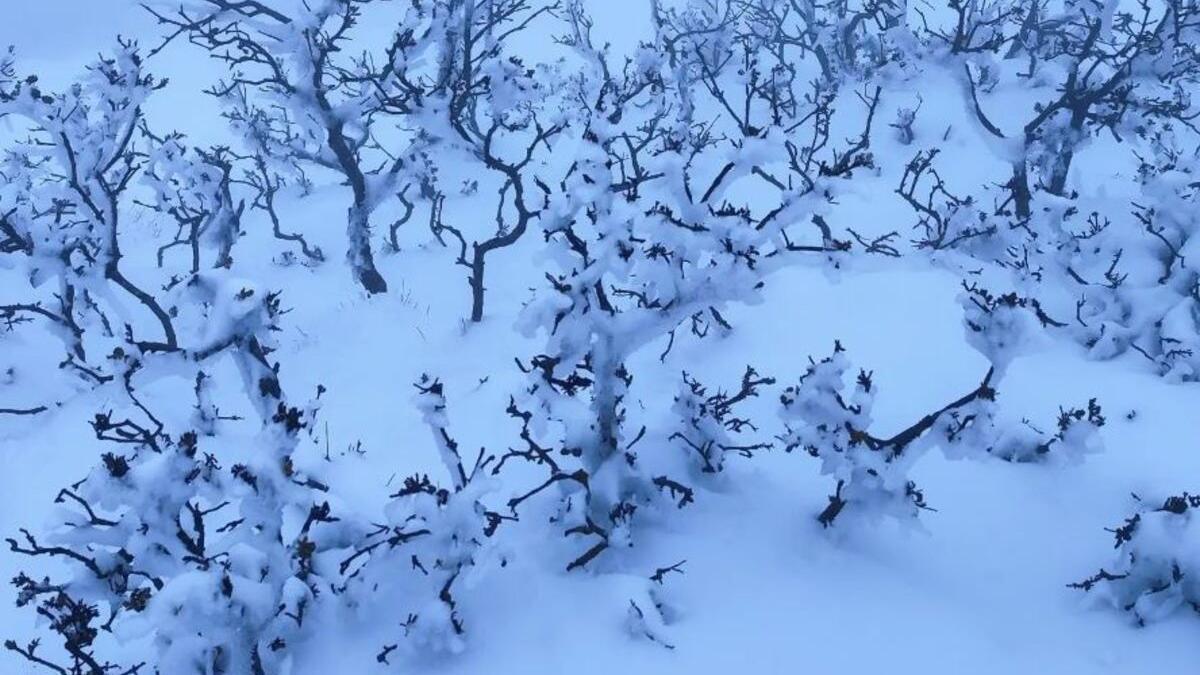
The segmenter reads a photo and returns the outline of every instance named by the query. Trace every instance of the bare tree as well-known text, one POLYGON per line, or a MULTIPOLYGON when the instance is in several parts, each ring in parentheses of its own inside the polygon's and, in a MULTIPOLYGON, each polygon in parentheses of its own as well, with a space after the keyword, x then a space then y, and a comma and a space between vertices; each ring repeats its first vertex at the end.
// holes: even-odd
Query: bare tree
POLYGON ((153 637, 156 670, 182 672, 197 668, 212 672, 264 675, 282 672, 290 646, 311 629, 308 619, 319 596, 330 595, 331 585, 316 569, 315 560, 326 552, 347 548, 366 532, 356 521, 334 514, 327 497, 329 487, 294 459, 303 434, 311 431, 317 402, 295 408, 284 395, 278 375, 279 365, 270 358, 280 310, 278 295, 220 284, 198 274, 185 287, 195 302, 224 308, 227 315, 210 317, 211 324, 224 326, 199 353, 205 360, 228 355, 242 372, 245 392, 259 414, 262 426, 252 452, 236 455, 226 470, 218 451, 201 451, 198 433, 172 431, 134 389, 132 374, 145 366, 129 359, 123 379, 130 404, 121 412, 109 410, 97 414, 91 424, 97 438, 111 448, 85 477, 60 491, 55 501, 64 507, 51 530, 52 545, 27 529, 7 541, 12 552, 36 559, 55 559, 63 563, 62 582, 21 574, 15 579, 19 606, 31 605, 50 622, 49 631, 61 637, 68 661, 59 663, 39 649, 38 639, 24 646, 10 639, 5 646, 29 661, 59 673, 86 675, 139 672, 144 664, 121 670, 94 653, 96 637, 120 622, 126 634, 153 637), (305 514, 298 528, 283 522, 289 513, 305 514))
MULTIPOLYGON (((1109 18, 1100 0, 1071 0, 1060 14, 1052 14, 1039 5, 1033 6, 1018 25, 1023 46, 1037 58, 1030 63, 1053 62, 1062 65, 1065 72, 1053 97, 1036 105, 1033 116, 1015 136, 1023 150, 1007 186, 1017 218, 1030 219, 1033 196, 1029 173, 1034 168, 1039 178, 1037 187, 1057 196, 1065 196, 1068 176, 1077 149, 1086 137, 1106 128, 1119 135, 1127 114, 1193 119, 1189 103, 1172 93, 1184 82, 1195 78, 1198 66, 1193 51, 1182 44, 1200 25, 1200 8, 1185 0, 1139 0, 1135 8, 1118 10, 1109 18), (1164 55, 1182 55, 1175 66, 1162 73, 1149 65, 1164 55)), ((968 88, 979 123, 988 133, 1002 139, 1010 138, 985 114, 971 65, 965 65, 968 88)), ((990 26, 1008 16, 1015 22, 1021 13, 1008 14, 997 9, 992 19, 975 18, 990 26)))
MULTIPOLYGON (((445 165, 461 156, 463 167, 480 167, 462 193, 475 194, 483 186, 495 190, 495 201, 487 206, 494 215, 494 227, 481 238, 473 239, 475 228, 449 222, 443 211, 450 188, 428 179, 425 188, 431 192, 431 227, 440 241, 447 234, 457 243, 456 264, 467 268, 471 299, 470 320, 481 322, 484 311, 486 261, 490 253, 517 243, 544 208, 545 195, 534 185, 539 179, 535 171, 564 127, 552 98, 556 95, 556 78, 549 68, 529 65, 509 50, 508 43, 537 20, 558 10, 557 2, 534 8, 528 0, 468 0, 446 3, 450 10, 439 76, 441 97, 418 114, 418 120, 430 114, 437 119, 422 126, 433 129, 447 127, 450 131, 438 136, 435 165, 445 165)), ((481 205, 471 200, 464 219, 474 219, 481 205)))
POLYGON ((869 134, 880 91, 868 91, 860 97, 867 110, 863 132, 843 149, 826 149, 833 94, 818 82, 810 94, 777 62, 806 58, 806 50, 772 52, 775 44, 746 27, 739 14, 700 5, 685 13, 659 11, 658 43, 644 46, 618 68, 590 39, 591 22, 577 2, 565 9, 568 32, 561 42, 577 52, 587 68, 573 83, 574 121, 568 131, 582 141, 581 150, 551 191, 543 226, 555 268, 546 275, 548 286, 526 310, 523 321, 528 331, 546 330, 546 350, 521 365, 531 375, 529 391, 509 409, 521 421, 527 450, 509 453, 542 465, 551 472, 547 482, 510 502, 515 506, 556 484, 567 491, 562 522, 568 533, 588 538, 590 546, 567 567, 583 567, 606 550, 632 544, 631 531, 636 512, 661 494, 669 494, 680 507, 692 501, 692 489, 666 476, 645 476, 633 449, 646 432, 628 428, 625 403, 635 376, 625 364, 633 353, 692 318, 730 303, 755 299, 768 272, 803 259, 833 266, 854 247, 851 241, 838 239, 821 214, 841 182, 872 163, 869 134), (553 419, 561 428, 561 438, 538 436, 529 419, 553 419), (555 443, 571 461, 550 460, 555 443), (719 111, 713 120, 698 118, 700 109, 719 111))
POLYGON ((353 198, 347 212, 348 260, 356 279, 368 293, 386 292, 387 284, 376 268, 371 237, 371 214, 405 182, 410 151, 394 152, 386 148, 399 134, 402 143, 417 143, 383 121, 411 112, 439 81, 435 74, 421 74, 419 57, 443 39, 442 22, 449 19, 449 6, 441 0, 421 0, 410 11, 393 17, 379 0, 339 0, 300 7, 288 12, 258 1, 190 0, 172 11, 149 8, 160 24, 170 31, 168 40, 182 35, 228 66, 232 75, 209 91, 227 104, 225 116, 256 154, 281 167, 302 164, 334 172, 349 186, 353 198), (371 15, 371 21, 395 20, 397 27, 389 42, 374 52, 350 48, 367 9, 380 9, 380 16, 371 15))
POLYGON ((39 298, 31 284, 29 300, 0 306, 0 318, 10 325, 34 317, 45 321, 67 344, 67 356, 61 365, 96 383, 111 381, 114 375, 105 372, 102 357, 94 353, 117 344, 139 353, 168 353, 181 348, 172 316, 158 297, 125 274, 121 232, 133 206, 131 194, 135 181, 145 174, 148 154, 158 147, 154 136, 144 131, 142 103, 166 83, 145 72, 136 44, 123 41, 116 53, 93 64, 79 85, 57 94, 41 90, 35 75, 12 83, 0 95, 2 110, 27 135, 6 149, 2 169, 5 186, 0 195, 1 228, 7 239, 2 253, 22 267, 33 285, 52 279, 57 287, 48 299, 39 298), (132 316, 134 312, 111 304, 130 300, 142 313, 135 325, 117 323, 117 316, 132 316), (156 329, 156 338, 145 338, 145 318, 156 329))

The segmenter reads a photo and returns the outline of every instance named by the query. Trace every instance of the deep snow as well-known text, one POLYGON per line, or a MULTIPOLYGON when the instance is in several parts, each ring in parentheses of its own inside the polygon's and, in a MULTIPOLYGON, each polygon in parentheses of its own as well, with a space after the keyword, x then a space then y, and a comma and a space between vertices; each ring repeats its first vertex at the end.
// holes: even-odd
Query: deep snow
MULTIPOLYGON (((685 559, 685 574, 671 577, 668 592, 679 614, 668 630, 673 651, 627 634, 628 580, 622 575, 560 572, 554 535, 522 522, 508 543, 513 562, 461 596, 471 633, 465 654, 410 658, 405 666, 437 673, 920 673, 1188 673, 1200 662, 1197 617, 1184 614, 1141 628, 1068 587, 1113 556, 1110 528, 1131 512, 1131 493, 1162 496, 1190 488, 1200 471, 1200 388, 1163 381, 1130 355, 1108 363, 1089 360, 1075 347, 1043 339, 1015 361, 1000 390, 1003 414, 1049 425, 1058 406, 1099 398, 1110 421, 1101 431, 1105 450, 1076 465, 1023 465, 994 460, 951 461, 931 452, 914 471, 934 511, 923 515, 924 531, 903 531, 891 523, 844 532, 822 529, 815 519, 831 487, 813 459, 776 450, 751 460, 732 459, 727 489, 702 492, 695 505, 652 524, 626 562, 638 574, 685 559)), ((293 391, 328 388, 313 462, 328 448, 335 459, 330 477, 358 510, 378 510, 397 479, 414 471, 440 471, 436 450, 412 403, 412 382, 428 371, 446 382, 450 416, 463 447, 499 450, 513 443, 516 429, 502 409, 522 379, 512 360, 537 345, 511 328, 535 281, 528 271, 539 247, 536 234, 491 260, 487 320, 468 328, 466 276, 420 224, 406 226, 404 251, 379 257, 393 292, 368 298, 353 284, 343 265, 340 189, 324 188, 308 199, 287 198, 283 215, 332 255, 319 269, 271 264, 279 249, 256 215, 237 252, 237 274, 283 292, 282 377, 293 391)), ((640 352, 632 397, 647 419, 667 419, 681 369, 714 383, 733 384, 747 363, 788 383, 838 338, 880 386, 874 415, 885 430, 897 429, 976 384, 987 362, 963 340, 958 277, 916 259, 830 277, 812 270, 784 270, 768 280, 765 302, 727 312, 736 329, 730 337, 679 341, 660 366, 661 340, 640 352)), ((42 524, 61 485, 82 475, 100 453, 85 420, 108 403, 97 395, 73 396, 50 372, 59 347, 34 331, 0 335, 0 365, 28 375, 22 387, 0 387, 0 405, 66 399, 65 405, 37 418, 0 419, 0 533, 42 524)), ((24 0, 7 9, 0 43, 15 43, 26 65, 64 81, 115 33, 143 36, 151 25, 130 0, 24 0)), ((919 129, 931 138, 953 129, 943 148, 964 158, 948 179, 969 186, 994 173, 955 85, 932 74, 920 93, 924 100, 919 129)), ((384 672, 374 658, 391 627, 376 617, 346 617, 302 647, 297 674, 384 672)), ((213 104, 194 92, 213 67, 196 54, 172 48, 156 68, 173 79, 151 116, 195 135, 220 134, 213 104)), ((869 233, 908 228, 910 217, 892 191, 902 161, 857 184, 838 217, 869 233)), ((624 17, 639 1, 596 3, 603 27, 628 40, 624 17)), ((6 606, 0 614, 0 637, 32 637, 29 615, 6 606)), ((0 577, 11 578, 26 561, 3 550, 0 577)), ((775 390, 753 403, 763 419, 774 421, 775 390)), ((901 90, 885 97, 886 114, 911 102, 901 90)), ((5 673, 30 670, 6 651, 0 657, 5 673)), ((1097 161, 1083 170, 1100 180, 1116 166, 1097 161)), ((160 395, 176 395, 191 383, 167 381, 160 395)), ((682 453, 664 442, 646 455, 682 453)), ((901 152, 889 136, 876 152, 901 152)))

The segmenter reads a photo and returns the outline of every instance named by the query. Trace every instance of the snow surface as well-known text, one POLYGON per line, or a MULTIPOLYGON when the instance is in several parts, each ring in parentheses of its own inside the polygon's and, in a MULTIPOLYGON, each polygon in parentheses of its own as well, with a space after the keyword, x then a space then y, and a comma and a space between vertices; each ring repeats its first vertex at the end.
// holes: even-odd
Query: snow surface
MULTIPOLYGON (((434 673, 926 673, 1189 673, 1200 664, 1199 618, 1184 612, 1141 628, 1068 586, 1112 558, 1111 528, 1133 509, 1132 494, 1164 495, 1195 487, 1200 461, 1200 387, 1160 379, 1132 355, 1108 362, 1089 361, 1079 348, 1045 339, 1025 349, 1008 370, 1001 393, 1004 414, 1050 426, 1058 406, 1098 397, 1110 420, 1100 431, 1104 450, 1079 464, 1014 464, 996 460, 951 461, 930 453, 913 470, 934 512, 923 513, 923 533, 884 523, 869 529, 824 530, 813 517, 826 505, 830 482, 804 453, 769 452, 750 460, 730 458, 726 483, 647 531, 624 565, 642 577, 683 559, 685 574, 671 576, 668 588, 675 614, 665 633, 674 650, 629 636, 629 601, 641 583, 619 574, 563 573, 557 534, 522 521, 505 544, 512 560, 459 598, 471 634, 463 654, 405 656, 400 669, 434 673)), ((344 194, 327 186, 308 197, 286 196, 282 216, 332 255, 320 268, 271 264, 280 249, 257 215, 236 252, 236 272, 262 288, 281 289, 286 308, 278 355, 289 390, 304 392, 325 386, 318 449, 335 455, 329 477, 352 508, 377 514, 400 478, 416 471, 442 472, 437 447, 413 402, 412 382, 430 372, 445 382, 452 426, 463 448, 511 446, 518 430, 502 410, 523 379, 512 360, 538 347, 512 328, 535 283, 540 238, 532 235, 491 259, 487 317, 468 327, 466 274, 421 226, 408 226, 403 251, 378 257, 392 292, 367 298, 342 265, 344 194)), ((667 419, 682 369, 712 383, 735 383, 747 363, 788 383, 838 339, 879 384, 873 415, 884 431, 895 430, 976 385, 988 362, 964 341, 958 277, 916 259, 831 277, 812 270, 787 269, 769 278, 763 303, 729 310, 735 331, 718 342, 681 340, 660 365, 661 340, 637 353, 631 407, 644 409, 645 420, 667 419)), ((112 402, 93 394, 74 396, 54 378, 41 379, 58 357, 58 343, 32 331, 0 336, 0 369, 14 367, 24 386, 0 388, 0 405, 59 399, 67 403, 37 418, 0 418, 0 533, 45 523, 59 487, 84 474, 99 453, 86 420, 112 402)), ((23 0, 6 7, 0 42, 16 44, 25 65, 64 83, 117 32, 151 41, 152 24, 132 0, 23 0)), ((950 77, 922 82, 918 133, 935 137, 952 128, 942 150, 961 159, 947 178, 955 185, 978 184, 1001 174, 950 77)), ((174 45, 155 66, 173 82, 154 102, 150 118, 204 140, 221 134, 215 104, 197 92, 215 68, 199 54, 174 45)), ((301 646, 296 674, 386 672, 374 658, 394 627, 385 618, 346 615, 301 646)), ((855 182, 837 217, 872 233, 907 227, 911 217, 892 191, 904 162, 895 161, 877 178, 855 182)), ((599 31, 625 49, 635 42, 640 0, 594 0, 599 31)), ((35 634, 28 614, 7 607, 0 615, 0 636, 24 641, 35 634)), ((887 93, 881 120, 915 103, 915 91, 887 93)), ((28 561, 0 551, 0 577, 12 577, 28 561)), ((774 390, 753 403, 758 416, 773 420, 774 390)), ((878 154, 908 157, 891 138, 880 133, 878 154)), ((185 396, 191 383, 165 381, 158 396, 185 396)), ((0 671, 28 672, 27 664, 4 651, 0 671)), ((1099 180, 1115 167, 1101 160, 1081 170, 1099 180)), ((667 444, 645 454, 682 452, 667 444)))

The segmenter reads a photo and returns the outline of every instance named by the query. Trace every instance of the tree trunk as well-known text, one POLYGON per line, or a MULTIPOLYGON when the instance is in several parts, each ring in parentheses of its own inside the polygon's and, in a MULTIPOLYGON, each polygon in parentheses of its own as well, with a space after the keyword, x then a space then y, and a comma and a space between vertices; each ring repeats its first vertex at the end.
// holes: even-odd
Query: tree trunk
POLYGON ((369 294, 383 293, 388 290, 387 283, 376 269, 370 241, 369 212, 364 206, 357 203, 348 210, 348 237, 349 241, 348 260, 356 279, 369 294))
POLYGON ((1072 112, 1069 128, 1068 136, 1065 140, 1062 148, 1055 160, 1048 191, 1057 196, 1064 196, 1066 183, 1068 178, 1070 166, 1073 160, 1074 150, 1078 143, 1085 120, 1086 108, 1078 108, 1072 112))
POLYGON ((612 337, 608 335, 597 334, 591 354, 591 363, 594 380, 592 387, 593 400, 592 404, 595 428, 594 446, 591 450, 592 460, 588 470, 591 474, 618 451, 620 418, 619 404, 625 387, 618 372, 622 364, 618 361, 612 337))
POLYGON ((471 321, 477 323, 481 321, 483 316, 484 294, 485 289, 483 284, 485 265, 485 251, 475 244, 470 275, 468 279, 472 294, 472 300, 471 321))
POLYGON ((1026 220, 1031 217, 1031 195, 1028 182, 1028 173, 1025 158, 1021 157, 1013 164, 1013 174, 1009 187, 1012 193, 1016 213, 1019 219, 1026 220))

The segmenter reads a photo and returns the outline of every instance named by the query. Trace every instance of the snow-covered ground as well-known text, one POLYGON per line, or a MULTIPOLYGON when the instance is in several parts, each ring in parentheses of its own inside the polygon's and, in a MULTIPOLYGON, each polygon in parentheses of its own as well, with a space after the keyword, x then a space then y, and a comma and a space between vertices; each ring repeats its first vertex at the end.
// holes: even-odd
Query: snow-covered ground
MULTIPOLYGON (((1116 560, 1111 529, 1137 509, 1134 493, 1152 502, 1200 486, 1200 387, 1159 377, 1137 353, 1098 361, 1070 341, 1040 335, 1023 345, 997 390, 1001 417, 1053 429, 1059 408, 1097 399, 1103 405, 1102 451, 1074 461, 1015 463, 988 456, 954 460, 929 452, 910 471, 930 507, 917 524, 890 520, 824 529, 818 521, 834 482, 806 452, 775 450, 730 459, 719 484, 700 488, 688 508, 659 507, 640 523, 637 545, 594 569, 562 571, 581 545, 546 523, 551 506, 503 527, 499 546, 506 562, 455 591, 468 632, 460 653, 400 649, 387 667, 376 659, 407 613, 324 606, 321 626, 293 647, 295 675, 374 672, 603 674, 624 673, 975 673, 1192 673, 1200 661, 1200 618, 1188 610, 1138 627, 1129 615, 1069 586, 1116 560), (646 576, 681 561, 683 573, 666 575, 666 647, 631 630, 631 597, 643 592, 646 576)), ((346 187, 331 184, 280 195, 280 218, 329 254, 321 266, 277 263, 282 249, 262 212, 249 214, 230 275, 282 293, 281 331, 276 336, 281 380, 297 400, 324 386, 316 433, 304 439, 303 460, 319 466, 345 509, 377 521, 403 477, 422 471, 448 481, 429 429, 413 403, 414 383, 426 372, 444 382, 451 428, 466 456, 483 446, 495 454, 520 445, 520 426, 504 409, 528 379, 513 362, 542 350, 544 335, 525 335, 513 327, 543 281, 544 241, 538 229, 489 258, 486 318, 470 325, 466 271, 417 218, 403 227, 401 251, 376 253, 389 293, 366 295, 344 265, 346 187)), ((839 340, 856 366, 875 371, 874 433, 888 436, 977 386, 989 362, 965 340, 960 275, 924 255, 854 261, 838 270, 787 267, 767 277, 761 303, 729 305, 724 314, 734 331, 697 340, 682 330, 666 357, 667 335, 655 339, 628 361, 635 377, 624 406, 651 430, 638 452, 651 467, 683 467, 684 449, 666 439, 675 423, 671 408, 682 370, 713 386, 734 387, 747 364, 778 380, 743 410, 768 437, 782 432, 778 395, 839 340)), ((58 490, 87 475, 105 450, 88 424, 96 412, 128 405, 118 392, 72 385, 60 373, 61 345, 49 332, 22 327, 0 334, 0 374, 12 367, 12 383, 0 380, 0 408, 49 403, 53 409, 36 416, 0 416, 0 534, 42 530, 54 515, 58 490)), ((50 88, 67 83, 119 33, 154 45, 158 30, 134 0, 21 0, 4 9, 0 44, 15 44, 22 72, 38 72, 50 88)), ((942 173, 952 191, 1006 178, 953 73, 930 69, 917 80, 889 82, 877 116, 885 123, 921 98, 918 146, 940 146, 942 173)), ((222 72, 200 52, 177 43, 150 61, 153 70, 172 79, 146 112, 151 123, 205 143, 223 137, 218 105, 199 91, 222 72)), ((867 237, 911 228, 915 217, 894 190, 914 148, 903 147, 883 122, 871 144, 880 168, 852 181, 830 219, 867 237)), ((231 359, 213 369, 222 413, 242 416, 200 446, 233 464, 247 451, 259 424, 231 359)), ((642 0, 592 0, 598 31, 626 50, 650 33, 642 0)), ((150 213, 123 232, 129 276, 155 280, 154 251, 164 231, 150 213)), ((1095 187, 1124 169, 1125 157, 1098 151, 1071 174, 1076 185, 1095 187)), ((24 644, 40 633, 31 611, 8 604, 0 614, 0 636, 24 644)), ((147 402, 190 399, 192 381, 166 376, 141 393, 147 402)), ((492 486, 497 503, 542 478, 519 467, 492 486)), ((27 282, 0 264, 0 303, 17 300, 27 282)), ((12 578, 32 562, 6 549, 0 552, 0 578, 12 578)), ((1014 103, 997 106, 992 118, 1000 128, 1017 128, 1023 114, 1014 103)), ((30 663, 4 650, 0 672, 34 672, 30 663)), ((862 115, 837 123, 834 140, 858 134, 862 115)), ((163 414, 167 428, 187 427, 187 405, 163 414)), ((377 222, 388 222, 400 209, 389 202, 377 222)), ((60 569, 40 559, 39 574, 60 569)), ((150 649, 137 640, 122 649, 150 649)))

